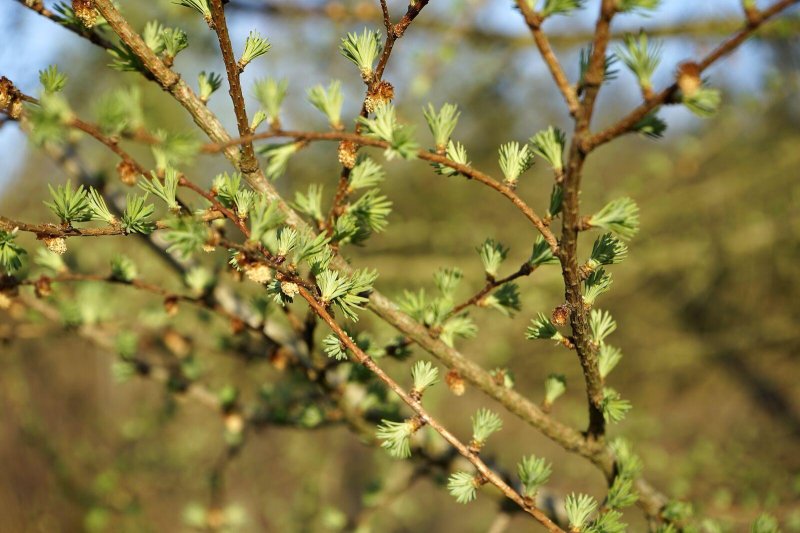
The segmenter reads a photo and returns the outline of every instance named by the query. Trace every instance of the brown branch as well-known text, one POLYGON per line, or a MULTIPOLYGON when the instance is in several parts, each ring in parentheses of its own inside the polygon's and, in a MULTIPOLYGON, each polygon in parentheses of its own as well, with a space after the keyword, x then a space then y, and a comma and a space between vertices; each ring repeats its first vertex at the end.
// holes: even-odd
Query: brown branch
POLYGON ((361 350, 342 328, 338 325, 325 308, 307 290, 300 288, 300 294, 308 303, 315 312, 333 331, 358 362, 369 370, 412 409, 424 423, 436 431, 465 458, 473 465, 482 477, 495 486, 507 497, 532 516, 550 531, 563 533, 562 529, 553 522, 540 510, 522 496, 491 469, 485 463, 481 458, 437 421, 433 416, 429 414, 418 400, 414 398, 376 364, 373 359, 361 350))
MULTIPOLYGON (((434 163, 441 164, 454 169, 468 178, 479 182, 495 190, 512 202, 515 206, 539 231, 554 252, 558 250, 558 243, 554 235, 544 220, 536 214, 528 204, 518 196, 514 190, 503 183, 480 171, 468 165, 456 162, 444 156, 421 149, 416 152, 417 158, 434 163)), ((348 141, 362 145, 383 148, 390 147, 387 142, 358 134, 334 131, 326 132, 312 132, 285 130, 275 130, 256 134, 222 143, 205 145, 204 151, 213 152, 223 149, 231 145, 263 139, 276 138, 291 138, 304 141, 348 141)))
POLYGON ((575 119, 575 126, 563 183, 563 193, 562 232, 558 257, 561 263, 565 289, 565 299, 570 312, 570 321, 572 337, 581 366, 586 384, 589 413, 587 436, 593 440, 602 440, 606 425, 602 407, 604 395, 602 378, 599 372, 596 350, 590 340, 587 310, 582 299, 581 280, 577 257, 577 249, 580 220, 579 196, 583 165, 587 155, 581 148, 582 141, 588 135, 595 102, 603 81, 605 56, 610 34, 610 24, 616 9, 616 0, 602 0, 592 47, 592 52, 584 79, 584 96, 575 119))
MULTIPOLYGON (((210 0, 210 6, 212 17, 212 26, 217 35, 220 48, 229 84, 229 94, 233 104, 239 135, 243 137, 251 133, 244 100, 240 79, 241 70, 237 62, 233 51, 226 20, 222 0, 210 0)), ((259 172, 259 164, 252 143, 243 143, 240 165, 241 171, 246 174, 255 174, 259 172)))
MULTIPOLYGON (((431 338, 426 328, 398 310, 394 304, 376 291, 370 297, 370 309, 444 363, 448 367, 457 369, 466 380, 502 404, 509 410, 568 450, 576 452, 590 459, 610 478, 613 474, 613 458, 608 451, 584 439, 579 433, 547 416, 538 406, 519 394, 496 384, 489 373, 456 350, 447 346, 439 340, 431 338)), ((95 5, 121 39, 138 55, 148 59, 143 63, 153 70, 160 85, 171 93, 190 113, 200 128, 216 143, 225 143, 229 138, 218 119, 209 111, 185 83, 180 80, 175 81, 175 76, 146 46, 138 35, 134 32, 109 0, 95 0, 95 5)), ((309 226, 285 202, 270 183, 261 176, 245 175, 246 179, 254 188, 279 204, 280 208, 287 216, 289 224, 302 229, 309 226)), ((230 147, 225 152, 226 157, 236 166, 239 161, 239 150, 230 147)), ((343 260, 337 257, 332 265, 345 273, 353 269, 343 260)))
MULTIPOLYGON (((159 85, 173 96, 190 114, 200 129, 204 131, 213 142, 224 143, 231 138, 219 120, 206 106, 181 77, 167 67, 161 59, 152 52, 140 36, 122 16, 110 0, 94 0, 95 7, 108 22, 111 28, 142 62, 145 67, 159 85)), ((241 166, 241 153, 237 148, 231 147, 224 151, 226 157, 236 168, 241 170, 250 184, 256 189, 267 192, 271 199, 278 201, 284 209, 288 208, 260 170, 246 172, 241 166)))
POLYGON ((580 106, 576 91, 574 86, 570 84, 562 67, 551 47, 549 40, 541 27, 544 20, 539 14, 535 12, 527 0, 516 0, 516 4, 523 16, 532 34, 536 45, 568 107, 570 114, 575 117, 578 112, 580 106))
MULTIPOLYGON (((604 144, 620 136, 632 131, 636 124, 661 105, 672 103, 679 89, 678 84, 674 83, 644 102, 615 124, 585 139, 582 144, 582 150, 587 153, 604 144)), ((731 53, 750 37, 767 21, 800 1, 800 0, 781 0, 764 10, 754 13, 740 30, 724 41, 698 63, 699 73, 704 71, 718 60, 731 53)))
POLYGON ((481 301, 486 296, 492 291, 497 288, 513 281, 521 277, 528 276, 537 269, 527 261, 520 266, 517 271, 505 277, 497 280, 489 276, 484 287, 467 300, 455 306, 447 316, 448 318, 456 315, 465 309, 473 305, 479 305, 481 301))
MULTIPOLYGON (((386 33, 386 39, 377 65, 371 79, 366 81, 367 89, 362 105, 359 116, 364 117, 368 116, 367 102, 371 94, 377 91, 383 79, 383 75, 396 41, 403 36, 408 27, 427 4, 429 0, 421 0, 410 4, 405 14, 398 23, 392 25, 387 3, 381 0, 381 5, 386 33)), ((336 217, 340 216, 343 210, 343 205, 348 196, 348 186, 351 169, 345 164, 341 170, 339 179, 330 210, 325 222, 329 234, 333 233, 333 225, 336 217)), ((362 131, 360 122, 355 125, 354 133, 358 134, 362 131)), ((355 144, 354 150, 359 147, 355 144)))
MULTIPOLYGON (((101 129, 98 125, 87 122, 75 116, 70 116, 66 121, 65 125, 83 132, 92 137, 107 147, 124 161, 131 165, 137 174, 146 175, 145 168, 126 151, 120 147, 118 138, 109 136, 102 133, 101 129)), ((19 92, 20 99, 35 105, 41 105, 41 102, 36 98, 21 92, 19 92)), ((19 120, 19 118, 12 118, 12 120, 19 120)))
MULTIPOLYGON (((43 224, 35 224, 12 220, 0 214, 0 229, 7 231, 17 230, 36 234, 38 239, 50 238, 87 237, 116 236, 127 236, 132 234, 119 225, 111 225, 103 227, 85 228, 78 228, 71 226, 53 224, 49 223, 43 224)), ((223 214, 215 210, 205 212, 202 216, 204 223, 224 218, 223 214)), ((169 229, 168 221, 154 221, 155 230, 169 229)))

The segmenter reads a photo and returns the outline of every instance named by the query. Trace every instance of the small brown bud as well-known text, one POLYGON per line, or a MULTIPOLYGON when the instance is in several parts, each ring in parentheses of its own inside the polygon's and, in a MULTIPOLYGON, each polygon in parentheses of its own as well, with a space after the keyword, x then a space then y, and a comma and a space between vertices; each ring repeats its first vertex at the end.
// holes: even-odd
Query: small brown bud
POLYGON ((346 168, 351 169, 355 167, 356 163, 356 157, 357 145, 350 141, 341 141, 338 147, 338 161, 346 168))
POLYGON ((557 307, 553 310, 551 318, 554 325, 559 326, 564 326, 567 322, 569 315, 569 307, 566 303, 557 307))
POLYGON ((192 348, 190 340, 185 337, 172 328, 168 328, 163 335, 163 341, 166 348, 174 355, 179 358, 187 357, 191 352, 192 348))
POLYGON ((246 325, 244 321, 236 317, 232 317, 230 321, 231 334, 236 335, 242 333, 245 329, 246 325))
POLYGON ((66 239, 59 237, 54 237, 52 238, 44 238, 43 241, 49 251, 61 255, 65 254, 67 250, 66 239))
POLYGON ((284 347, 280 347, 272 353, 269 357, 270 362, 275 369, 281 371, 285 370, 288 365, 289 359, 289 353, 284 347))
POLYGON ((168 296, 163 303, 165 311, 168 315, 168 316, 173 317, 177 314, 178 310, 178 298, 175 296, 168 296))
POLYGON ((128 160, 122 159, 116 167, 117 172, 122 183, 128 186, 134 186, 137 182, 138 173, 135 164, 128 160))
POLYGON ((379 83, 370 87, 365 102, 365 107, 368 112, 372 113, 380 105, 390 103, 394 96, 394 88, 389 82, 381 81, 379 83))
POLYGON ((689 97, 693 96, 702 86, 701 69, 697 63, 689 62, 680 64, 678 68, 677 82, 680 89, 684 96, 689 97))
POLYGON ((38 298, 44 298, 50 296, 52 293, 52 287, 50 278, 45 276, 41 276, 35 283, 35 293, 38 298))
POLYGON ((95 9, 93 0, 72 0, 72 7, 76 16, 86 28, 91 28, 96 24, 98 17, 98 13, 95 9))
POLYGON ((453 369, 447 373, 445 377, 445 381, 447 385, 453 394, 457 396, 461 396, 465 393, 466 387, 465 382, 463 378, 457 370, 453 369))

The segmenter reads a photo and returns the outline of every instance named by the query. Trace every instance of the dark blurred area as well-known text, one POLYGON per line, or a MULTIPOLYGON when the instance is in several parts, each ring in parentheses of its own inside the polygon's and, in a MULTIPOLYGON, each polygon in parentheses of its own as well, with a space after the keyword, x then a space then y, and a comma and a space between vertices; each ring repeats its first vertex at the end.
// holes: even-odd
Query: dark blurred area
MULTIPOLYGON (((720 519, 736 532, 765 509, 778 517, 786 531, 800 531, 800 282, 800 80, 798 11, 794 9, 709 72, 710 83, 724 91, 721 114, 702 123, 677 106, 663 114, 671 129, 659 142, 631 135, 600 149, 587 163, 581 208, 591 213, 619 195, 632 196, 641 207, 642 227, 602 304, 620 323, 613 342, 626 354, 610 381, 635 406, 625 421, 610 431, 629 438, 644 461, 646 478, 671 497, 693 501, 699 514, 720 519)), ((114 380, 114 351, 28 309, 0 315, 0 531, 189 531, 206 508, 220 508, 224 531, 488 531, 500 507, 490 487, 470 506, 457 505, 442 486, 442 473, 413 477, 411 490, 391 492, 391 482, 416 476, 410 463, 392 460, 381 450, 366 446, 343 423, 296 429, 267 423, 250 433, 237 456, 226 459, 225 425, 220 416, 148 379, 114 380)), ((455 137, 467 146, 472 164, 498 176, 497 147, 505 141, 524 140, 551 123, 569 131, 568 114, 510 1, 449 0, 432 3, 399 43, 387 71, 402 119, 417 124, 417 139, 429 142, 420 109, 427 103, 457 102, 463 113, 455 137)), ((508 272, 528 256, 535 231, 506 200, 475 183, 436 175, 422 161, 385 163, 389 176, 383 189, 395 204, 388 230, 348 253, 355 265, 379 269, 378 288, 390 297, 433 284, 433 270, 456 265, 466 272, 460 293, 465 299, 485 283, 476 247, 489 236, 509 246, 508 272)), ((356 71, 339 55, 338 41, 348 30, 383 27, 378 2, 269 2, 233 0, 226 7, 236 50, 252 27, 269 37, 274 49, 244 74, 247 97, 253 79, 267 75, 290 80, 282 123, 290 129, 324 129, 324 119, 305 100, 305 89, 335 77, 343 81, 347 121, 357 114, 363 94, 356 71)), ((65 94, 79 115, 91 119, 97 99, 111 89, 133 85, 142 89, 148 126, 193 132, 191 120, 170 97, 135 74, 108 70, 108 54, 11 1, 0 6, 3 41, 0 70, 26 92, 36 93, 38 71, 55 62, 70 78, 65 94)), ((160 301, 122 287, 80 288, 63 286, 57 296, 101 300, 112 331, 132 322, 141 330, 170 328, 188 340, 210 390, 237 383, 244 403, 255 402, 263 389, 292 388, 292 379, 267 357, 256 341, 231 334, 229 324, 186 308, 166 327, 160 301)), ((538 311, 548 313, 563 300, 559 268, 550 268, 521 281, 522 311, 510 319, 484 308, 473 311, 480 335, 458 347, 486 368, 505 367, 514 372, 517 390, 538 401, 546 375, 563 372, 571 388, 555 407, 554 416, 579 428, 587 423, 579 361, 565 350, 524 340, 524 329, 538 311)), ((425 402, 457 434, 468 435, 469 416, 481 405, 498 410, 506 425, 484 452, 510 472, 522 454, 536 453, 553 461, 552 488, 563 495, 576 490, 602 495, 603 476, 585 460, 564 451, 473 389, 458 399, 441 386, 425 402)), ((737 25, 738 1, 670 2, 651 18, 622 17, 619 32, 643 26, 662 36, 666 52, 655 83, 668 84, 677 62, 707 52, 737 25)), ((49 184, 63 183, 69 174, 43 151, 26 142, 16 123, 0 127, 0 153, 5 171, 0 178, 0 214, 29 222, 54 221, 43 205, 49 184)), ((199 70, 223 71, 213 35, 198 15, 167 2, 118 2, 137 28, 153 18, 188 31, 191 47, 177 58, 175 67, 192 86, 199 70)), ((182 282, 140 241, 131 238, 71 243, 66 261, 81 273, 101 270, 122 250, 137 260, 142 276, 179 290, 182 282)), ((313 182, 332 195, 339 175, 335 144, 314 145, 295 157, 277 186, 289 198, 313 182)), ((578 53, 589 35, 596 2, 590 2, 582 14, 547 26, 571 80, 578 74, 578 53)), ((603 90, 594 129, 600 129, 637 103, 634 77, 620 67, 619 77, 603 90)), ((520 179, 519 194, 541 212, 546 209, 552 176, 541 163, 520 179)), ((77 152, 88 170, 111 179, 111 189, 125 190, 114 178, 115 158, 89 139, 82 139, 77 152)), ((215 173, 228 169, 220 159, 202 155, 188 173, 208 186, 215 173)), ((225 84, 209 103, 232 132, 235 128, 225 84)), ((390 340, 394 332, 366 312, 357 329, 372 329, 379 340, 390 340)), ((536 531, 538 526, 514 514, 509 531, 536 531)), ((408 365, 387 361, 388 372, 407 381, 408 365)), ((632 531, 645 530, 636 508, 625 514, 632 531)), ((207 262, 221 268, 227 257, 219 253, 207 262)), ((224 281, 245 294, 253 291, 226 277, 224 281)), ((586 235, 580 246, 586 255, 594 237, 586 235)), ((38 244, 28 236, 21 240, 32 253, 38 244)), ((398 17, 406 2, 388 2, 398 17)), ((131 144, 131 152, 147 157, 147 149, 131 144)))

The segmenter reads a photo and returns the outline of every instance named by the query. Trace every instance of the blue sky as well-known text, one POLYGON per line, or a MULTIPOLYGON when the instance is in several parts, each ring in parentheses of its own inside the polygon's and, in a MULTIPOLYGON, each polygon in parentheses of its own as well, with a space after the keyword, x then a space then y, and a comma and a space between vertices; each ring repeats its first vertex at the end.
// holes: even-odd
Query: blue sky
MULTIPOLYGON (((12 1, 0 3, 0 33, 11 36, 0 49, 0 74, 7 76, 23 87, 34 87, 38 71, 55 62, 63 64, 66 58, 89 45, 80 38, 40 17, 12 1)), ((703 2, 692 0, 665 0, 656 17, 649 19, 628 15, 617 18, 617 27, 633 30, 653 24, 667 25, 692 18, 726 18, 740 15, 739 0, 710 0, 703 2)), ((736 85, 738 90, 753 91, 758 89, 765 62, 757 46, 749 45, 741 50, 725 71, 726 83, 736 85)), ((518 13, 510 9, 510 0, 490 0, 481 14, 480 23, 491 29, 512 34, 523 34, 527 31, 518 13)), ((576 17, 561 17, 548 22, 547 31, 567 31, 575 27, 576 22, 586 29, 591 29, 598 0, 590 0, 585 10, 576 17)), ((694 42, 671 39, 665 45, 665 65, 671 65, 704 50, 694 42)), ((10 125, 0 129, 0 153, 15 154, 27 148, 27 142, 16 126, 10 125)), ((12 178, 18 170, 23 157, 7 157, 0 178, 0 185, 12 178)), ((245 34, 249 30, 247 17, 232 18, 232 34, 245 34)), ((670 69, 663 67, 656 79, 657 86, 667 82, 671 76, 670 69)), ((445 10, 450 2, 431 2, 430 11, 445 10)), ((390 2, 395 12, 400 12, 405 0, 390 2)), ((530 68, 544 68, 539 62, 530 68)), ((68 61, 63 69, 69 74, 68 61)))

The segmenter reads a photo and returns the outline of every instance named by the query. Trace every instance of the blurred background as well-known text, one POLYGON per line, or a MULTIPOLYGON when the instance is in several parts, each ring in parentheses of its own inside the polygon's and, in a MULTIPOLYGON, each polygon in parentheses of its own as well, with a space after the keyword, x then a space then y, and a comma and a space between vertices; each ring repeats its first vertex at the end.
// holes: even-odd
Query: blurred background
MULTIPOLYGON (((50 317, 25 306, 0 313, 0 531, 190 531, 217 510, 219 529, 233 531, 341 531, 362 526, 377 531, 485 531, 498 523, 498 497, 487 488, 471 506, 457 505, 442 486, 443 472, 425 475, 369 446, 342 423, 319 423, 307 400, 294 398, 302 385, 259 340, 191 308, 168 321, 158 298, 132 293, 127 287, 56 287, 53 300, 62 312, 50 317), (184 341, 199 380, 214 392, 236 383, 246 410, 281 399, 300 428, 269 419, 258 425, 232 457, 221 416, 149 379, 120 379, 113 339, 91 339, 61 324, 66 310, 88 304, 109 331, 159 332, 149 350, 184 341)), ((702 122, 680 107, 663 110, 670 130, 659 142, 632 135, 598 150, 587 164, 581 203, 588 214, 621 194, 633 197, 641 207, 642 227, 602 304, 620 323, 612 342, 626 354, 610 381, 635 407, 624 422, 610 431, 629 438, 644 461, 647 478, 670 497, 692 501, 698 513, 715 518, 738 532, 764 509, 778 516, 786 531, 800 531, 800 334, 800 179, 800 12, 792 10, 707 73, 712 85, 723 90, 722 112, 702 122)), ((498 176, 497 149, 502 142, 524 140, 551 123, 570 131, 569 117, 518 14, 507 0, 433 0, 396 47, 387 72, 402 119, 416 124, 418 140, 429 143, 420 108, 427 103, 456 102, 463 112, 455 137, 466 145, 473 164, 498 176)), ((484 285, 476 247, 489 236, 509 245, 508 273, 526 258, 535 235, 522 216, 491 191, 463 179, 439 177, 421 161, 385 164, 389 176, 383 189, 395 205, 388 230, 347 253, 356 265, 379 269, 378 289, 395 298, 405 289, 432 288, 435 268, 455 266, 464 269, 463 299, 484 285)), ((227 12, 236 51, 254 28, 272 41, 272 52, 248 68, 243 79, 252 112, 251 82, 267 75, 290 81, 282 121, 288 129, 325 129, 324 118, 305 101, 306 88, 336 78, 343 80, 347 121, 357 114, 364 90, 355 70, 338 52, 339 39, 348 31, 383 27, 377 1, 285 1, 231 0, 227 12)), ((54 63, 70 77, 65 94, 80 117, 92 119, 104 94, 123 87, 141 88, 148 127, 193 132, 191 120, 167 95, 135 74, 110 71, 106 52, 11 1, 0 3, 0 72, 28 94, 38 93, 38 71, 54 63)), ((570 390, 553 411, 556 417, 579 428, 587 424, 580 366, 571 352, 523 339, 529 319, 562 303, 559 269, 549 268, 521 281, 522 311, 510 319, 484 308, 472 311, 481 333, 458 348, 487 368, 509 368, 517 390, 538 401, 549 372, 566 374, 570 390)), ((480 405, 498 409, 506 425, 484 452, 509 472, 522 454, 544 455, 553 462, 552 488, 563 495, 575 490, 603 495, 603 476, 583 459, 568 454, 470 388, 460 399, 441 386, 425 401, 457 435, 468 435, 469 417, 480 405)), ((644 27, 664 42, 664 59, 655 79, 657 88, 670 82, 676 63, 706 53, 741 23, 738 0, 669 1, 651 17, 620 16, 616 36, 644 27)), ((55 221, 43 206, 49 184, 64 183, 69 173, 45 152, 29 143, 16 123, 0 126, 0 214, 28 222, 55 221)), ((175 68, 193 87, 199 70, 224 72, 213 34, 195 13, 162 0, 118 3, 138 29, 153 18, 189 32, 190 48, 177 57, 175 68)), ((183 282, 139 240, 70 241, 67 263, 79 272, 106 272, 109 259, 122 250, 136 260, 143 277, 180 291, 183 282)), ((334 143, 306 148, 276 185, 288 196, 319 182, 330 196, 339 177, 334 143)), ((549 21, 546 28, 571 79, 577 79, 579 50, 588 42, 596 0, 576 16, 549 21)), ((595 130, 610 123, 638 102, 635 78, 621 66, 618 77, 602 90, 595 130)), ((110 178, 110 190, 125 190, 114 175, 115 158, 88 138, 76 143, 78 157, 89 174, 110 178)), ((539 211, 546 210, 552 177, 542 163, 521 178, 519 193, 539 211)), ((207 185, 218 171, 229 170, 220 159, 202 155, 186 172, 207 185)), ((235 131, 225 84, 208 105, 235 131)), ((366 313, 357 330, 371 330, 377 342, 388 342, 395 334, 366 313)), ((509 531, 538 531, 525 517, 512 515, 509 531)), ((409 365, 386 359, 387 370, 405 382, 409 365)), ((249 297, 253 291, 224 273, 222 282, 249 297)), ((645 530, 639 511, 626 513, 632 531, 645 530)), ((221 253, 203 260, 220 269, 227 259, 221 253)), ((403 1, 388 2, 396 19, 406 9, 403 1)), ((129 150, 147 160, 147 149, 131 143, 129 150)), ((38 244, 28 236, 20 239, 32 255, 38 244)))

